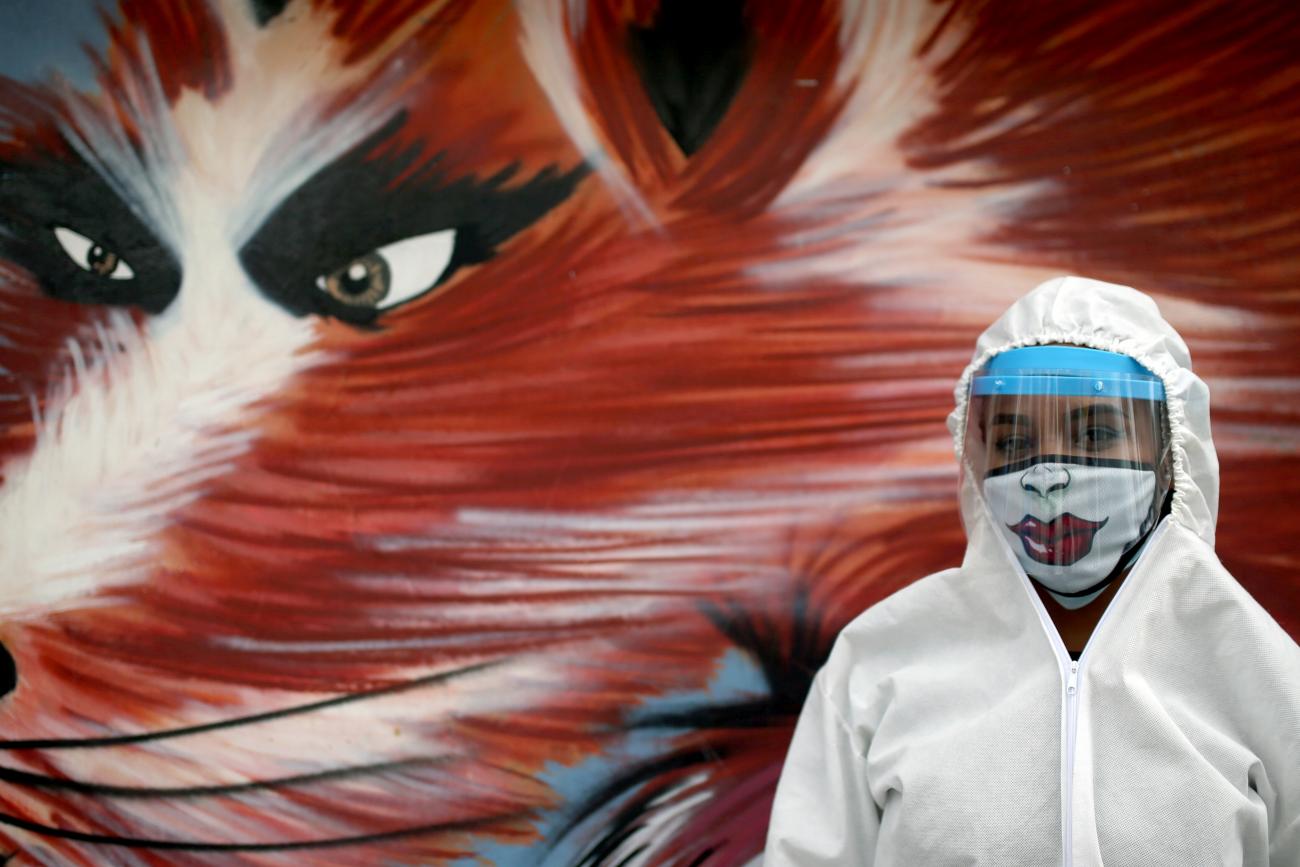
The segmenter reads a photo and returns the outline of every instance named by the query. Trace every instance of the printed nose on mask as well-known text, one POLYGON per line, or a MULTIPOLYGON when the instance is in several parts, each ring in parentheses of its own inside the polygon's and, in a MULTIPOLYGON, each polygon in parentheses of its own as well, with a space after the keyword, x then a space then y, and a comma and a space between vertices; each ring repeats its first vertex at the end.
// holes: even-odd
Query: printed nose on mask
POLYGON ((1046 496, 1054 492, 1067 489, 1071 480, 1070 472, 1064 466, 1057 464, 1043 463, 1032 466, 1021 475, 1019 480, 1021 488, 1039 496, 1046 496))

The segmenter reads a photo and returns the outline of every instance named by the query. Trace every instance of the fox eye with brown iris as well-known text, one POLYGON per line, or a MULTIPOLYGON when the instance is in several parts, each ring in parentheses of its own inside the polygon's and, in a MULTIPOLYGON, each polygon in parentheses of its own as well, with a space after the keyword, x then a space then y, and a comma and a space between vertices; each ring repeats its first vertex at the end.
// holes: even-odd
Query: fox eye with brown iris
POLYGON ((133 279, 135 275, 133 269, 114 251, 83 235, 66 227, 58 226, 53 229, 55 237, 63 251, 79 268, 101 277, 116 280, 126 280, 133 279))
POLYGON ((255 285, 268 298, 296 316, 321 315, 364 328, 374 327, 395 308, 432 296, 461 269, 487 263, 502 245, 566 199, 589 169, 583 163, 566 170, 551 164, 524 176, 521 164, 508 165, 485 176, 470 174, 452 176, 441 171, 443 155, 395 142, 406 121, 405 113, 397 113, 381 128, 297 187, 268 216, 239 250, 239 260, 255 285))
POLYGON ((456 248, 456 229, 446 229, 407 238, 375 249, 316 279, 316 288, 331 298, 350 307, 384 311, 420 296, 438 284, 451 265, 456 248))
POLYGON ((377 306, 387 296, 391 279, 391 273, 385 260, 376 254, 370 254, 354 260, 342 268, 317 278, 317 286, 335 299, 345 303, 366 306, 377 306))

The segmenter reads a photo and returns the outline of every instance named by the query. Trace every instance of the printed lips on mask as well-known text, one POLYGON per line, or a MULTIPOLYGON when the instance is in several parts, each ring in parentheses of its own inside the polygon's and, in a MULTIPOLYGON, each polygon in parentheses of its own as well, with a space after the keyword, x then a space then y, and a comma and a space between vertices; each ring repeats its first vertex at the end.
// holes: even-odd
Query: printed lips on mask
POLYGON ((1026 572, 1064 592, 1077 592, 1106 577, 1129 549, 1151 528, 1156 478, 1154 465, 1139 462, 1047 454, 1033 460, 1029 466, 1018 463, 988 471, 983 482, 985 497, 995 518, 1008 534, 1008 540, 1026 572), (1103 503, 1107 513, 1097 514, 1103 503))

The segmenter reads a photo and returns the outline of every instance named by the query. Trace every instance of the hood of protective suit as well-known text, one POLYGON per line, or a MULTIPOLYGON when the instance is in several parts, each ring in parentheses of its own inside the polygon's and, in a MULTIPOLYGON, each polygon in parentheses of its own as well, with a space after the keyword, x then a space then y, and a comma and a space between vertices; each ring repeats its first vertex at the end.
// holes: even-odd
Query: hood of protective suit
POLYGON ((1300 866, 1300 648, 1222 566, 1213 549, 1218 489, 1217 461, 1210 437, 1208 389, 1191 370, 1187 347, 1146 296, 1124 287, 1069 276, 1050 281, 1024 297, 984 333, 958 386, 950 425, 961 457, 969 380, 994 354, 1033 344, 1072 344, 1129 355, 1165 384, 1174 493, 1168 516, 1156 527, 1083 648, 1067 648, 1010 546, 994 526, 972 473, 964 473, 961 498, 969 545, 962 566, 921 578, 868 609, 845 628, 811 687, 778 785, 764 867, 896 864, 1170 865, 1229 864, 1269 867, 1300 866))
MULTIPOLYGON (((1174 494, 1169 519, 1180 524, 1213 547, 1219 484, 1218 462, 1210 433, 1209 393, 1205 383, 1192 372, 1190 354, 1182 338, 1161 316, 1155 303, 1148 296, 1127 287, 1079 277, 1062 277, 1047 281, 1018 301, 978 338, 973 358, 955 388, 956 407, 948 419, 958 459, 962 460, 970 378, 995 356, 1012 349, 1034 345, 1071 344, 1123 354, 1134 359, 1161 379, 1165 387, 1170 432, 1174 494)), ((963 474, 961 501, 963 520, 972 543, 982 540, 986 516, 977 487, 968 474, 963 474)))

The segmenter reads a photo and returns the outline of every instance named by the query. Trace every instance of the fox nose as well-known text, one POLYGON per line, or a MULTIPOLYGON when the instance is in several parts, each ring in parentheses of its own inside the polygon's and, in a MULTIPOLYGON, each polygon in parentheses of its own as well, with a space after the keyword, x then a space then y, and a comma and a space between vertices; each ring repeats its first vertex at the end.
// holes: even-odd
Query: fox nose
POLYGON ((17 686, 17 669, 16 664, 12 656, 4 646, 0 643, 0 697, 5 696, 17 686))
POLYGON ((1020 476, 1020 484, 1023 489, 1039 496, 1046 496, 1056 491, 1068 488, 1071 478, 1069 471, 1063 465, 1050 463, 1043 463, 1032 466, 1020 476))

